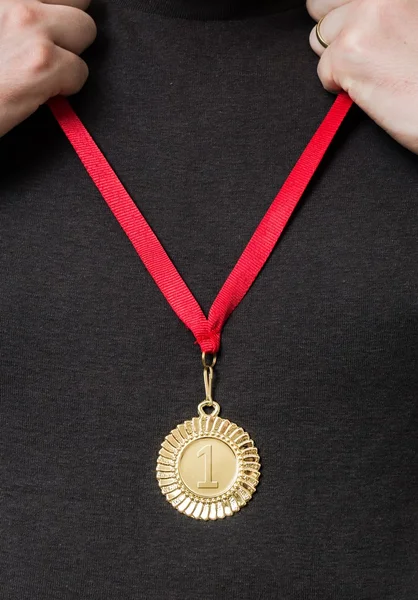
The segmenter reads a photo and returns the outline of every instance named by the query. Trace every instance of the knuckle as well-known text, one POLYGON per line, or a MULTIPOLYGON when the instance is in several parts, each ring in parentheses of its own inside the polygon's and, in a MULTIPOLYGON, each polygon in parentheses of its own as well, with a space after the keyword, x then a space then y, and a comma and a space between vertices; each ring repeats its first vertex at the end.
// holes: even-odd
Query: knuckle
POLYGON ((375 24, 377 23, 381 31, 391 31, 392 35, 399 31, 400 32, 404 31, 405 23, 411 16, 411 5, 408 0, 378 0, 374 6, 374 12, 371 16, 375 24))
POLYGON ((87 25, 93 39, 93 40, 96 38, 97 34, 97 27, 95 22, 91 16, 86 14, 85 15, 87 18, 88 25, 87 25))
POLYGON ((357 14, 362 23, 371 23, 375 24, 376 18, 378 18, 381 11, 386 0, 375 0, 371 2, 368 0, 358 0, 357 6, 358 12, 357 14))
POLYGON ((54 84, 50 96, 55 96, 61 94, 66 96, 75 94, 80 91, 88 78, 89 72, 87 64, 80 58, 76 55, 67 53, 65 56, 58 69, 54 78, 54 84))
POLYGON ((37 5, 33 2, 34 3, 24 2, 16 2, 11 5, 10 12, 8 16, 9 26, 19 29, 24 29, 34 25, 38 22, 39 18, 39 11, 37 5))
POLYGON ((334 76, 336 75, 333 68, 332 61, 330 58, 324 55, 319 62, 317 70, 318 76, 324 88, 328 91, 332 93, 336 93, 339 89, 339 83, 337 83, 337 78, 334 76))
POLYGON ((322 80, 325 75, 325 62, 323 58, 321 59, 320 59, 317 65, 317 74, 321 80, 322 80))
POLYGON ((318 0, 307 0, 306 5, 308 12, 313 19, 318 20, 323 16, 323 13, 321 9, 321 2, 318 0))
POLYGON ((85 35, 87 39, 88 43, 92 43, 96 38, 97 34, 97 27, 93 18, 85 13, 83 13, 85 21, 85 35))
POLYGON ((365 24, 372 25, 375 30, 377 25, 378 26, 385 23, 391 23, 396 16, 402 14, 401 6, 405 0, 376 0, 372 1, 368 0, 358 0, 358 11, 356 11, 359 19, 361 18, 360 24, 365 24))
POLYGON ((29 70, 33 73, 38 73, 46 71, 50 69, 53 63, 55 56, 55 48, 54 43, 45 38, 39 38, 34 42, 28 61, 29 70))
POLYGON ((317 74, 320 80, 324 86, 326 86, 331 78, 330 75, 329 70, 329 66, 323 58, 318 62, 317 69, 317 74))
POLYGON ((338 55, 344 59, 356 63, 364 58, 368 51, 366 37, 360 29, 355 27, 351 28, 347 28, 340 34, 335 43, 338 48, 338 55))
POLYGON ((85 83, 89 75, 89 69, 87 64, 84 60, 80 59, 80 75, 81 85, 82 87, 85 83))
POLYGON ((71 88, 73 93, 77 93, 85 84, 89 74, 89 70, 87 65, 85 61, 78 57, 74 55, 73 64, 73 75, 71 88))
POLYGON ((374 9, 376 15, 380 15, 382 17, 390 17, 394 14, 398 14, 400 6, 400 2, 395 0, 379 0, 374 3, 373 7, 368 7, 374 9))
POLYGON ((93 43, 97 35, 97 28, 95 22, 91 16, 77 8, 69 7, 64 10, 68 15, 67 21, 66 23, 67 33, 76 40, 76 49, 72 50, 78 54, 79 54, 86 49, 89 45, 93 43))

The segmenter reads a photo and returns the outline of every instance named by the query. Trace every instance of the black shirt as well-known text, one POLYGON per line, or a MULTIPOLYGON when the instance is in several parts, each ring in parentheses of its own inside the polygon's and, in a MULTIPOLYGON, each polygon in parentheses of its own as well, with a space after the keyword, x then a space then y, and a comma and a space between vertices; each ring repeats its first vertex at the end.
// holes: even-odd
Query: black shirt
MULTIPOLYGON (((46 107, 0 140, 1 329, 0 595, 3 600, 160 600, 225 599, 256 600, 416 600, 418 591, 418 446, 417 157, 396 143, 356 107, 352 110, 264 270, 225 327, 217 369, 216 394, 225 417, 243 426, 255 439, 262 461, 262 478, 252 501, 235 516, 216 522, 195 521, 175 511, 161 495, 155 476, 155 462, 162 438, 177 424, 193 416, 204 394, 199 351, 192 336, 168 306, 46 107)), ((335 98, 321 88, 316 72, 317 59, 307 44, 312 22, 301 0, 255 3, 185 0, 95 0, 90 10, 99 28, 98 40, 85 55, 91 75, 83 91, 70 101, 164 245, 204 310, 208 309, 264 213, 335 98)))

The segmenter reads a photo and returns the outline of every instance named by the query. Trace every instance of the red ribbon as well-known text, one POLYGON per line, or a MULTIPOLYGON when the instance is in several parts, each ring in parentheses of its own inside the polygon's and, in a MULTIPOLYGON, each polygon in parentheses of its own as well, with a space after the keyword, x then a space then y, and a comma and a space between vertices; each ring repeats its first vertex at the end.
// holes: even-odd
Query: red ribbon
POLYGON ((197 301, 168 256, 160 242, 88 132, 65 98, 58 95, 47 103, 96 186, 133 245, 144 264, 175 313, 193 333, 203 352, 214 353, 219 349, 222 329, 226 321, 248 291, 274 248, 291 215, 322 159, 333 138, 351 106, 353 101, 342 92, 337 98, 262 219, 240 257, 215 299, 206 318, 197 301))

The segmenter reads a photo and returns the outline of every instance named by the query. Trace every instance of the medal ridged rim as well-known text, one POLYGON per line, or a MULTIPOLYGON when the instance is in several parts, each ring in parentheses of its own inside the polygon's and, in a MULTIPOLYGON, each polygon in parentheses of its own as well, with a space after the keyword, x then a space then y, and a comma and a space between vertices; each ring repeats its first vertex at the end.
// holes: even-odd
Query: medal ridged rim
POLYGON ((235 514, 248 503, 255 491, 259 481, 260 471, 260 459, 258 451, 248 433, 241 427, 227 419, 216 416, 207 415, 193 418, 180 424, 167 435, 161 445, 157 461, 156 475, 162 493, 174 508, 187 516, 200 520, 216 520, 235 514), (233 451, 237 460, 237 475, 232 485, 223 493, 213 497, 204 497, 193 493, 182 480, 179 471, 179 460, 184 449, 192 442, 200 438, 212 438, 223 440, 233 451))

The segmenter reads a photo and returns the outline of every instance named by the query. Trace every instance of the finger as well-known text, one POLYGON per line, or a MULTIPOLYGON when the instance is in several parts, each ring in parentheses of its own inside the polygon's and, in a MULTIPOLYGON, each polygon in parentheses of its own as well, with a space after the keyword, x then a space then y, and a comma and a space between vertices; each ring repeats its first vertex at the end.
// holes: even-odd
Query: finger
POLYGON ((55 82, 53 95, 62 95, 67 96, 79 92, 84 85, 88 77, 89 73, 87 64, 78 56, 60 47, 56 47, 57 57, 54 66, 54 72, 55 82))
POLYGON ((52 5, 44 8, 44 18, 42 21, 42 28, 50 40, 60 47, 76 54, 81 54, 95 40, 97 33, 96 25, 93 20, 87 13, 69 6, 64 6, 52 5))
POLYGON ((321 58, 318 64, 317 70, 319 78, 324 88, 329 92, 333 93, 337 93, 341 91, 341 85, 337 82, 335 78, 335 74, 332 67, 332 49, 324 53, 321 58))
MULTIPOLYGON (((324 17, 320 24, 320 33, 325 42, 331 45, 339 35, 348 21, 353 10, 354 3, 347 3, 340 7, 333 10, 324 17)), ((326 49, 320 43, 317 36, 317 25, 311 31, 309 40, 312 48, 318 56, 322 56, 326 49)))
POLYGON ((80 9, 84 11, 87 9, 90 4, 90 0, 39 0, 40 2, 44 4, 57 5, 63 5, 71 7, 80 9))
POLYGON ((318 21, 333 10, 340 7, 345 4, 350 2, 353 0, 307 0, 307 9, 312 18, 318 21))
POLYGON ((70 52, 61 48, 57 48, 60 57, 58 70, 59 74, 60 88, 58 93, 65 96, 74 94, 80 91, 87 79, 89 74, 88 66, 81 58, 70 52))

